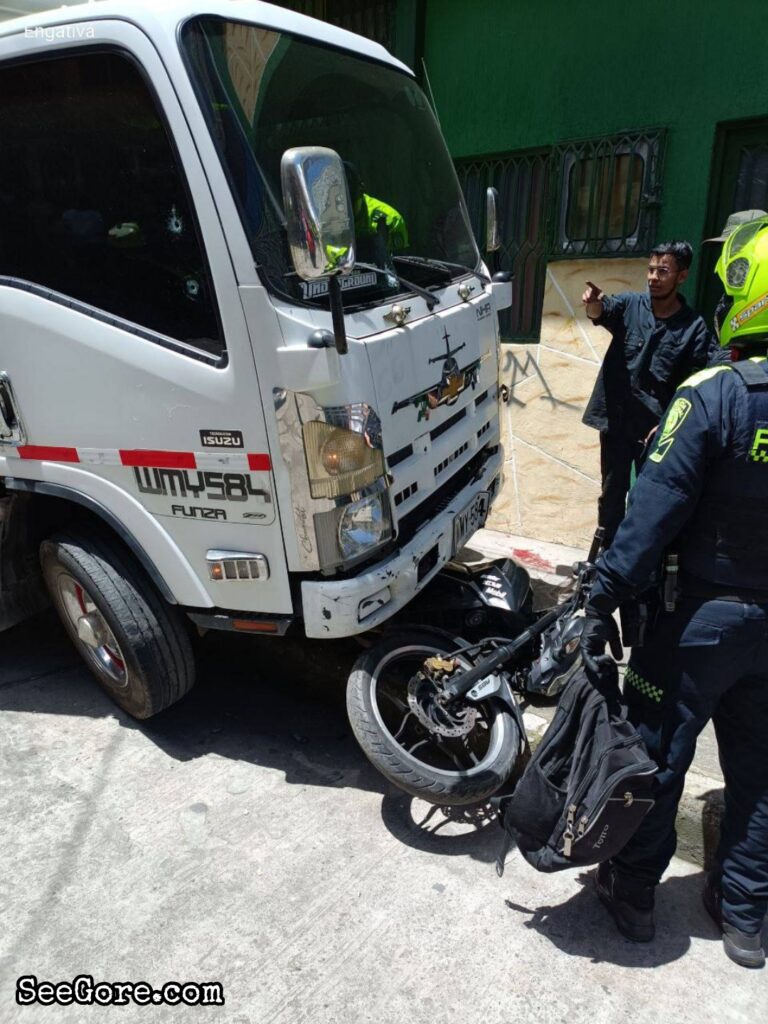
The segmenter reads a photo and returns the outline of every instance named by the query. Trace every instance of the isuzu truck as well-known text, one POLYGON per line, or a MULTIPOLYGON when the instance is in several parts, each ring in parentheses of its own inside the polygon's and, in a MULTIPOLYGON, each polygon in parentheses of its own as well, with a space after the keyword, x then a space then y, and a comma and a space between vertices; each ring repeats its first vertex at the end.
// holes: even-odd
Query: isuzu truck
MULTIPOLYGON (((491 280, 479 253, 452 163, 429 104, 410 71, 374 42, 278 7, 244 0, 159 4, 108 0, 0 23, 0 630, 52 603, 101 686, 131 715, 146 719, 182 696, 195 680, 191 630, 223 629, 282 637, 291 626, 314 638, 343 638, 382 624, 423 588, 483 522, 500 484, 498 310, 512 302, 509 280, 491 280)), ((496 227, 490 196, 488 234, 496 227)))

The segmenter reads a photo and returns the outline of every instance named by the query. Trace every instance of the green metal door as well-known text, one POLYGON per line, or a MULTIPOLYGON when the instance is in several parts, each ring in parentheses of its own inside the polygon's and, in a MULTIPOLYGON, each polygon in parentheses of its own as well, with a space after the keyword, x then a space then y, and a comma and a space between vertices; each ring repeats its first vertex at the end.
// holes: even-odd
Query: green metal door
MULTIPOLYGON (((705 237, 715 237, 720 234, 729 214, 736 211, 750 209, 768 210, 768 118, 759 121, 719 126, 714 153, 712 179, 705 237)), ((723 288, 713 271, 722 247, 719 243, 706 243, 702 246, 697 293, 699 310, 704 316, 708 324, 712 324, 712 315, 723 288)))

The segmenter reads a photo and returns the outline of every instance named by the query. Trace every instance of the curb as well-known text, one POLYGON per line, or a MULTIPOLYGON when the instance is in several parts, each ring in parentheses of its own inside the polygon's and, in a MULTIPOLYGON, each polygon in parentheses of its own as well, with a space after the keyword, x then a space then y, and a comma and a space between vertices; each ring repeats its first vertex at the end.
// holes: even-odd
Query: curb
MULTIPOLYGON (((472 536, 471 545, 488 557, 510 557, 524 566, 530 574, 534 591, 534 607, 538 610, 552 606, 566 589, 571 578, 558 572, 558 566, 571 564, 586 556, 584 551, 550 543, 484 529, 472 536)), ((678 841, 676 855, 707 870, 712 868, 719 839, 721 821, 724 813, 723 778, 702 774, 693 768, 688 771, 676 821, 678 841)), ((550 721, 536 710, 528 708, 522 714, 532 751, 538 746, 550 721)))

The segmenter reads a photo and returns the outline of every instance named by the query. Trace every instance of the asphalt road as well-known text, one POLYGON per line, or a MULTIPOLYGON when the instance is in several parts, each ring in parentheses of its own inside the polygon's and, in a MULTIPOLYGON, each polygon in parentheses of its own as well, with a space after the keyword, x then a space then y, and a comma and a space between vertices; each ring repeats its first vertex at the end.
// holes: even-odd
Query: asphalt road
POLYGON ((494 872, 499 832, 482 811, 449 815, 399 794, 370 767, 351 736, 344 709, 343 684, 356 644, 289 646, 274 641, 213 636, 203 645, 200 684, 183 702, 142 726, 120 714, 95 685, 51 616, 44 616, 0 637, 0 914, 0 1021, 232 1022, 236 1024, 407 1024, 508 1024, 513 1021, 666 1024, 757 1021, 768 1013, 766 972, 748 972, 729 963, 699 901, 702 873, 678 860, 658 891, 658 941, 639 947, 620 938, 592 893, 589 874, 537 875, 513 852, 502 880, 494 872), (63 982, 83 973, 99 981, 214 981, 222 984, 226 1004, 215 1007, 15 1006, 15 983, 23 975, 63 982))

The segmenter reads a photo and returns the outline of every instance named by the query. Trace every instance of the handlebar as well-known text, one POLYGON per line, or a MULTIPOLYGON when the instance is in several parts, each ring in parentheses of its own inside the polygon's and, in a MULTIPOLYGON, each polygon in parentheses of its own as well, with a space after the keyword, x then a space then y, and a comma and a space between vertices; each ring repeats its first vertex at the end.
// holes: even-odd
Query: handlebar
POLYGON ((468 671, 448 681, 444 688, 444 692, 452 698, 457 698, 466 694, 475 684, 511 659, 517 651, 541 634, 563 613, 565 605, 560 605, 544 615, 520 634, 515 640, 498 648, 468 671))
POLYGON ((510 643, 502 645, 467 671, 448 681, 444 687, 444 692, 453 700, 465 695, 478 682, 513 658, 515 654, 532 640, 539 636, 562 615, 571 614, 583 607, 594 570, 594 563, 601 549, 605 530, 599 526, 594 535, 586 561, 577 563, 572 569, 578 580, 576 591, 564 602, 543 615, 510 643))

